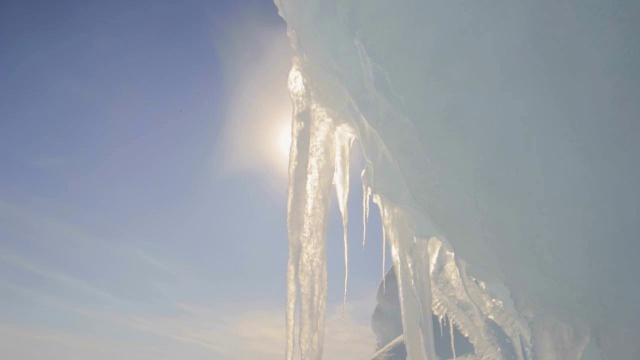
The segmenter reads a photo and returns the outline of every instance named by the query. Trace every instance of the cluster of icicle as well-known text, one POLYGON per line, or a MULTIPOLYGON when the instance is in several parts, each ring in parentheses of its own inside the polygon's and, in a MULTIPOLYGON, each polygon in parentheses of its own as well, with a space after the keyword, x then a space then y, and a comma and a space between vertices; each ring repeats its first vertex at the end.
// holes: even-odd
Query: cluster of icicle
MULTIPOLYGON (((453 324, 474 345, 475 355, 478 359, 502 359, 507 357, 518 359, 532 359, 531 338, 531 332, 525 319, 520 318, 512 308, 505 306, 504 302, 488 295, 484 283, 475 279, 467 274, 466 265, 463 260, 457 259, 449 244, 435 237, 428 239, 428 255, 430 259, 430 271, 432 283, 433 301, 432 305, 433 313, 439 318, 442 332, 442 324, 446 316, 450 325, 451 339, 453 343, 453 324), (506 354, 491 326, 491 321, 502 330, 512 345, 514 354, 506 354)), ((452 348, 455 359, 455 348, 452 342, 452 348)))
MULTIPOLYGON (((354 127, 316 99, 298 68, 294 66, 290 73, 288 84, 293 103, 292 136, 289 171, 288 217, 289 259, 287 273, 287 337, 286 360, 294 359, 296 331, 296 308, 299 300, 299 349, 302 360, 320 360, 322 356, 327 293, 326 249, 327 221, 332 192, 334 187, 343 221, 345 261, 345 302, 346 296, 348 267, 347 236, 350 149, 356 136, 354 127)), ((490 322, 495 323, 511 339, 517 359, 531 359, 531 332, 526 323, 504 307, 502 302, 488 296, 482 283, 467 275, 463 261, 456 259, 449 244, 437 238, 421 239, 416 237, 410 218, 403 209, 378 195, 367 182, 368 175, 363 171, 363 220, 366 226, 371 198, 379 207, 383 228, 383 250, 389 244, 393 264, 396 270, 406 348, 409 360, 435 360, 432 313, 454 325, 473 343, 477 359, 503 359, 501 346, 490 329, 490 322)), ((383 273, 385 267, 383 254, 383 273)))
MULTIPOLYGON (((303 359, 321 359, 327 295, 326 248, 327 219, 332 191, 332 186, 335 186, 344 227, 345 255, 345 267, 347 267, 347 214, 346 207, 349 189, 349 158, 351 146, 354 139, 354 131, 345 123, 338 123, 330 111, 313 100, 299 71, 294 67, 290 73, 288 85, 293 102, 294 111, 292 123, 292 141, 290 155, 289 176, 290 180, 287 209, 288 215, 289 259, 287 273, 287 345, 286 359, 293 360, 294 346, 295 316, 298 290, 300 294, 300 351, 303 359)), ((345 275, 345 292, 347 279, 345 275)))

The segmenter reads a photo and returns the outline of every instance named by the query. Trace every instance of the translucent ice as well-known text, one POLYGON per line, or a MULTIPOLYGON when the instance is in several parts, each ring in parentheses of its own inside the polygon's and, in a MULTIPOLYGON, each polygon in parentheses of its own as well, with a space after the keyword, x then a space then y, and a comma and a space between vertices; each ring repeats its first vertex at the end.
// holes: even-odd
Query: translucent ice
POLYGON ((293 359, 296 305, 300 293, 300 343, 303 360, 321 359, 326 289, 325 225, 333 181, 336 185, 343 221, 347 221, 345 176, 338 176, 348 162, 340 129, 346 129, 357 138, 365 157, 363 222, 367 219, 369 197, 378 204, 397 273, 406 348, 410 360, 434 360, 431 313, 450 320, 470 339, 477 358, 496 359, 505 357, 504 337, 518 359, 580 358, 585 348, 598 348, 603 359, 631 359, 640 357, 640 283, 636 278, 640 271, 639 212, 640 144, 638 61, 640 49, 633 21, 639 13, 638 1, 598 2, 575 0, 556 2, 397 0, 276 0, 280 15, 286 20, 294 55, 289 87, 294 104, 288 209, 289 243, 287 322, 287 359, 293 359))

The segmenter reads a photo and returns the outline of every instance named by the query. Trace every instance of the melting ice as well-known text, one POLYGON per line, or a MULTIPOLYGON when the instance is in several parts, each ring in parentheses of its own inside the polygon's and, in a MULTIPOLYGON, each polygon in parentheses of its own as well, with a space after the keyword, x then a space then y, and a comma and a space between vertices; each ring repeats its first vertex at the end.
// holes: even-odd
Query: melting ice
POLYGON ((629 54, 640 49, 624 20, 639 9, 625 2, 587 6, 581 1, 523 3, 506 1, 480 2, 422 0, 275 0, 280 14, 286 21, 294 55, 288 84, 294 106, 289 173, 288 217, 289 259, 287 274, 287 360, 293 360, 297 344, 303 360, 322 359, 327 290, 326 253, 327 215, 334 188, 345 232, 345 300, 348 282, 347 225, 348 220, 349 154, 356 137, 367 161, 362 175, 364 223, 367 219, 372 199, 381 213, 383 240, 388 243, 396 281, 385 285, 396 286, 403 332, 379 349, 374 359, 392 359, 401 346, 410 360, 437 360, 435 338, 443 327, 448 328, 452 359, 640 359, 640 292, 638 275, 640 194, 637 188, 640 165, 639 123, 640 105, 634 100, 640 93, 637 59, 629 54), (457 354, 454 330, 474 348, 472 352, 457 354))

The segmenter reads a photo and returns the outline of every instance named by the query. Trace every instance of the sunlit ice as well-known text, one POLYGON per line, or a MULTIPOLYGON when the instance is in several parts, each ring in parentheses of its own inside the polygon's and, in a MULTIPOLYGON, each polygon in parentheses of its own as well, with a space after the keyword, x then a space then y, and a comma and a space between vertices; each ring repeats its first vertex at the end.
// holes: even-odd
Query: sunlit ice
POLYGON ((616 79, 629 53, 627 49, 609 50, 632 39, 627 23, 617 20, 631 9, 586 7, 579 1, 569 1, 554 9, 553 2, 541 4, 456 4, 433 1, 336 1, 278 0, 279 13, 285 18, 295 58, 289 85, 295 109, 288 205, 289 259, 287 270, 287 360, 294 360, 297 346, 302 359, 322 360, 325 312, 327 301, 327 229, 333 181, 339 204, 347 204, 350 141, 340 133, 345 123, 354 129, 368 164, 363 174, 363 220, 366 224, 369 194, 381 213, 383 248, 389 245, 397 291, 394 321, 374 315, 380 350, 371 360, 496 359, 540 360, 563 359, 640 359, 639 337, 638 292, 633 274, 637 274, 637 222, 623 220, 618 214, 638 213, 637 174, 613 168, 611 160, 637 170, 637 140, 626 135, 639 110, 636 105, 618 105, 618 96, 632 89, 617 79, 628 78, 637 67, 627 67, 628 74, 616 79), (456 344, 454 331, 464 335, 470 346, 465 350, 456 344), (441 335, 448 322, 449 342, 441 335), (583 72, 566 72, 575 68, 589 69, 583 72), (399 332, 387 333, 399 323, 399 332), (589 42, 581 41, 590 32, 589 42))

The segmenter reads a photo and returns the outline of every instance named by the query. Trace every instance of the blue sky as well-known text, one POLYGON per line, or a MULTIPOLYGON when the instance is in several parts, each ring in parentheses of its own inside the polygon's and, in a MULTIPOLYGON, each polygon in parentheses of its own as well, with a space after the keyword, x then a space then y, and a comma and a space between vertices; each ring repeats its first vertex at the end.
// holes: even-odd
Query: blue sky
MULTIPOLYGON (((278 137, 287 126, 290 106, 285 87, 290 58, 285 26, 271 1, 213 1, 107 1, 3 1, 0 7, 0 210, 0 357, 16 359, 176 359, 277 359, 283 351, 286 248, 285 194, 287 182, 282 170, 286 165, 278 137)), ((380 277, 379 220, 374 210, 369 225, 369 246, 361 252, 361 193, 359 179, 360 167, 352 170, 350 307, 354 309, 346 320, 338 320, 343 275, 341 232, 337 210, 332 213, 329 243, 329 330, 327 355, 337 359, 368 348, 374 340, 368 325, 373 298, 380 277)))

